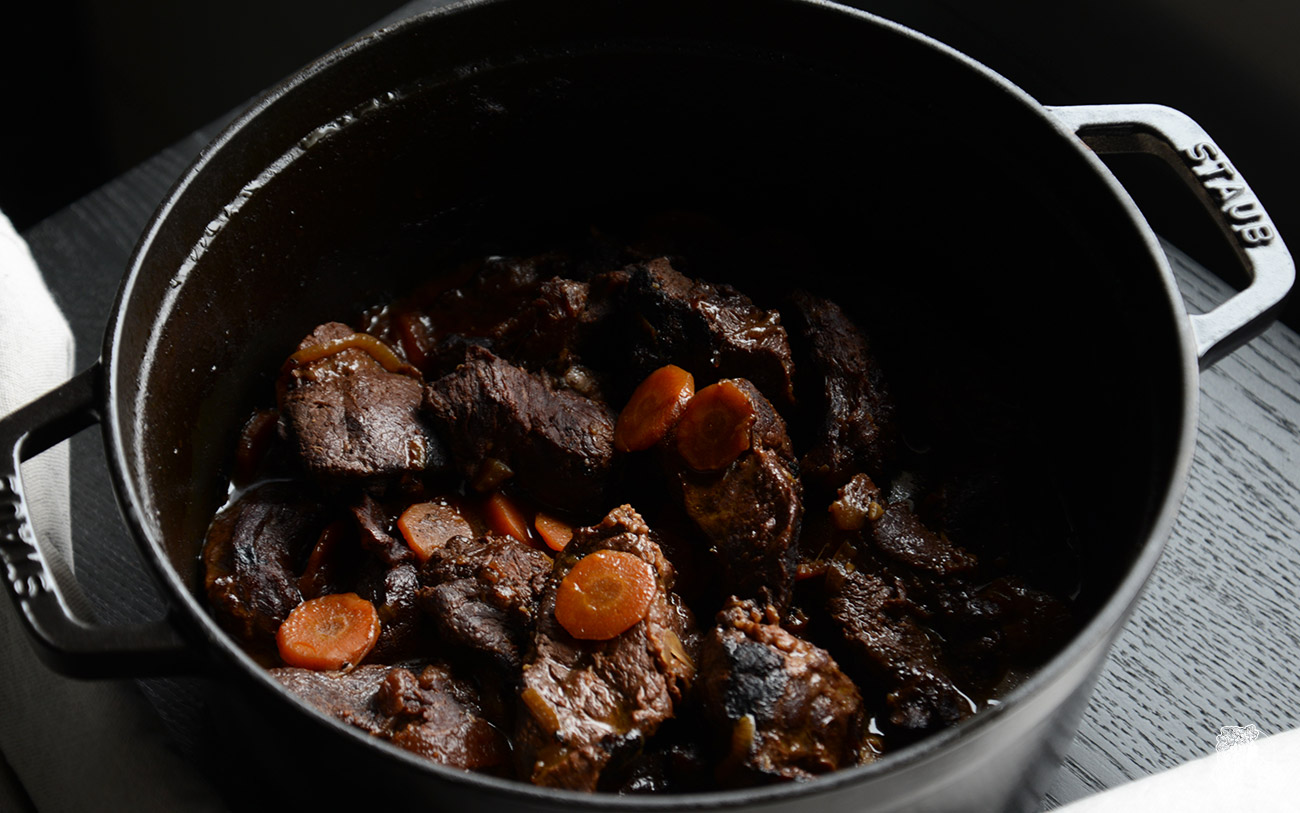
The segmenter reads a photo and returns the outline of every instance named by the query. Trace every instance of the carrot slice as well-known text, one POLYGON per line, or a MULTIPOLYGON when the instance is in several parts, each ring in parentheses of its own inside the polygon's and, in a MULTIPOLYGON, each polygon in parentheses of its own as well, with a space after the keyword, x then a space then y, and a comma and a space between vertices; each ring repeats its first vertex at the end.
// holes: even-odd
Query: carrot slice
POLYGON ((490 530, 495 533, 510 536, 522 543, 537 547, 530 531, 530 523, 524 511, 512 500, 498 490, 487 498, 484 509, 485 516, 490 530))
POLYGON ((617 419, 613 441, 616 449, 623 452, 640 451, 654 446, 678 421, 695 392, 693 375, 676 365, 668 365, 658 369, 645 378, 634 392, 617 419))
POLYGON ((538 534, 550 549, 554 551, 562 550, 569 542, 573 534, 573 528, 566 522, 540 511, 535 515, 534 526, 538 534))
POLYGON ((729 380, 722 380, 701 390, 690 400, 677 426, 676 435, 677 450, 688 465, 698 471, 714 471, 724 468, 751 447, 751 428, 756 418, 756 409, 745 392, 729 380))
POLYGON ((353 593, 343 593, 324 596, 306 601, 294 609, 280 626, 276 638, 281 657, 287 665, 320 671, 349 669, 359 663, 378 641, 381 629, 378 615, 372 603, 353 593))
POLYGON ((656 590, 656 581, 653 568, 640 558, 630 553, 601 549, 581 559, 562 580, 556 597, 555 618, 571 636, 585 640, 608 640, 631 628, 646 616, 656 590))
POLYGON ((444 546, 454 536, 474 537, 473 528, 465 517, 452 505, 438 502, 423 502, 410 505, 398 519, 397 526, 408 545, 415 553, 421 563, 427 561, 435 550, 444 546))

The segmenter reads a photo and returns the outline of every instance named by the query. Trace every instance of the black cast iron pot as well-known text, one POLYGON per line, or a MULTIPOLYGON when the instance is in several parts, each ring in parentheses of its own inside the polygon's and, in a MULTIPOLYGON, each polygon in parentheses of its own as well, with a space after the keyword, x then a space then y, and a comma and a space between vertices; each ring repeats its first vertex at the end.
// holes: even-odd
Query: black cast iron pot
POLYGON ((1035 806, 1070 739, 1097 671, 1159 555, 1183 494, 1195 433, 1198 371, 1266 325, 1292 283, 1291 258, 1244 181, 1211 140, 1184 115, 1156 107, 1045 108, 989 70, 933 41, 869 15, 810 0, 487 0, 416 17, 330 54, 263 98, 213 143, 167 197, 139 243, 115 306, 100 364, 0 423, 7 458, 1 507, 7 585, 42 653, 55 669, 87 676, 201 668, 230 700, 230 734, 270 761, 300 753, 327 803, 352 793, 483 809, 755 808, 841 810, 994 809, 1035 806), (809 783, 695 796, 617 797, 563 793, 443 769, 317 714, 281 688, 218 629, 200 599, 198 551, 212 512, 224 501, 232 441, 250 407, 266 398, 274 369, 312 327, 417 286, 437 263, 491 251, 528 250, 577 228, 617 229, 666 208, 702 212, 759 241, 792 234, 801 249, 730 269, 730 282, 769 291, 799 285, 833 296, 865 322, 913 395, 951 426, 973 424, 960 380, 1005 409, 1004 440, 1053 490, 1078 557, 1082 631, 996 708, 877 762, 809 783), (25 518, 17 462, 100 420, 122 510, 172 605, 170 618, 140 629, 89 628, 66 615, 25 518), (1213 212, 1254 283, 1210 314, 1187 316, 1157 238, 1086 142, 1096 149, 1148 152, 1165 158, 1213 212))

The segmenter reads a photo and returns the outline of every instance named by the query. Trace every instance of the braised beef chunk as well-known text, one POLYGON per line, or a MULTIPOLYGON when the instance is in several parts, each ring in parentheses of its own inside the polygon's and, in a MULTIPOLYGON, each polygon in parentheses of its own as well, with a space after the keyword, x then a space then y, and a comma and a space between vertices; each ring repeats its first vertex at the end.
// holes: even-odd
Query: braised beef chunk
POLYGON ((631 340, 631 366, 636 382, 665 364, 678 364, 704 381, 727 377, 748 378, 782 408, 794 403, 793 375, 794 367, 786 333, 778 312, 759 309, 750 299, 733 287, 689 279, 673 269, 667 257, 629 267, 630 275, 624 294, 624 324, 631 340))
POLYGON ((532 369, 564 365, 569 358, 579 354, 582 333, 588 314, 589 284, 559 277, 539 283, 534 297, 524 305, 518 320, 520 327, 515 333, 511 356, 522 363, 527 362, 532 369))
POLYGON ((523 305, 510 334, 497 345, 499 354, 530 371, 541 375, 556 389, 568 389, 596 401, 605 401, 605 391, 609 383, 597 367, 608 369, 616 348, 615 295, 625 283, 626 273, 610 272, 598 276, 587 282, 558 277, 543 281, 537 286, 535 296, 523 305))
POLYGON ((454 537, 444 546, 434 550, 420 572, 419 600, 444 642, 465 647, 486 657, 492 663, 513 675, 519 673, 538 598, 552 570, 551 557, 508 537, 489 535, 482 538, 454 537))
POLYGON ((395 665, 364 665, 344 674, 289 668, 271 669, 271 673, 284 685, 324 713, 428 759, 455 768, 499 773, 508 766, 510 749, 507 739, 484 713, 474 685, 455 677, 447 666, 436 664, 421 665, 412 663, 395 665))
POLYGON ((381 635, 367 659, 373 662, 387 662, 415 656, 421 651, 425 632, 424 619, 417 602, 419 586, 417 567, 410 562, 389 567, 375 561, 364 568, 356 592, 373 604, 381 622, 381 635))
POLYGON ((626 771, 613 782, 603 781, 600 789, 629 794, 701 792, 716 789, 716 781, 713 775, 712 762, 704 746, 704 740, 698 729, 702 726, 689 726, 688 733, 665 733, 668 728, 677 726, 680 718, 665 722, 655 737, 628 765, 626 771))
POLYGON ((701 660, 702 705, 726 754, 718 767, 719 780, 728 785, 744 785, 773 780, 801 780, 871 759, 874 752, 864 746, 867 735, 866 716, 858 689, 825 651, 783 629, 773 608, 762 609, 752 601, 732 599, 718 615, 716 627, 705 639, 701 660))
POLYGON ((801 486, 773 451, 761 449, 745 454, 719 475, 710 476, 687 472, 682 475, 682 488, 687 512, 712 544, 722 570, 723 590, 744 596, 759 598, 780 608, 788 604, 798 561, 797 542, 802 515, 801 486))
POLYGON ((408 359, 428 377, 444 376, 461 363, 468 348, 477 345, 508 356, 508 349, 524 342, 531 330, 525 309, 538 292, 540 284, 563 266, 556 255, 538 255, 526 257, 491 256, 458 270, 455 276, 468 277, 462 284, 433 295, 427 294, 418 301, 404 303, 397 312, 379 313, 373 318, 374 328, 379 334, 389 337, 402 348, 408 359))
POLYGON ((419 412, 422 394, 420 381, 411 375, 390 371, 370 351, 377 338, 348 345, 351 336, 364 336, 337 322, 320 326, 299 345, 299 353, 312 360, 294 362, 292 357, 283 377, 283 412, 302 461, 311 473, 334 478, 375 478, 418 472, 443 465, 441 450, 423 425, 419 412), (324 354, 313 359, 313 351, 324 354))
POLYGON ((549 270, 552 258, 545 255, 528 257, 491 256, 480 261, 465 285, 445 292, 435 300, 428 312, 438 340, 455 335, 480 338, 492 343, 502 340, 514 330, 521 306, 534 295, 541 280, 552 276, 549 270))
POLYGON ((966 672, 990 686, 1003 679, 1008 669, 1029 669, 1065 642, 1075 628, 1075 622, 1068 606, 1058 598, 1029 586, 1015 576, 1006 575, 973 590, 959 611, 950 614, 948 621, 955 655, 966 672))
POLYGON ((905 503, 892 503, 885 507, 872 526, 872 535, 877 549, 916 570, 929 572, 938 577, 945 577, 973 569, 977 563, 976 557, 949 541, 946 536, 926 528, 905 503))
POLYGON ((530 652, 525 660, 520 714, 514 742, 520 776, 542 786, 595 790, 606 768, 635 754, 683 698, 695 674, 694 658, 688 651, 695 639, 690 616, 671 593, 674 574, 640 515, 629 506, 621 506, 596 526, 577 529, 568 545, 560 552, 539 604, 530 652), (554 616, 560 583, 579 561, 598 550, 630 553, 654 568, 656 587, 645 616, 628 629, 608 640, 580 640, 570 635, 554 616))
POLYGON ((283 620, 303 600, 296 571, 299 562, 315 544, 325 524, 325 511, 300 488, 278 482, 252 488, 217 516, 209 530, 202 555, 205 571, 205 588, 208 601, 223 628, 249 646, 259 650, 274 646, 274 636, 283 620))
POLYGON ((389 518, 383 506, 366 493, 361 493, 358 504, 352 506, 351 512, 357 523, 361 547, 371 553, 387 566, 394 566, 415 561, 415 555, 407 544, 389 533, 389 518))
POLYGON ((432 760, 467 770, 506 770, 509 764, 510 747, 504 734, 486 719, 473 687, 467 682, 456 679, 446 666, 428 665, 417 673, 403 669, 392 670, 381 683, 375 699, 376 708, 386 719, 386 737, 397 746, 432 760))
POLYGON ((399 666, 372 664, 365 664, 346 672, 324 672, 294 667, 279 667, 268 670, 280 683, 316 708, 335 718, 370 731, 379 729, 377 710, 373 708, 372 702, 384 678, 399 666))
POLYGON ((899 434, 894 422, 894 408, 880 369, 871 354, 865 334, 832 302, 804 292, 795 292, 790 316, 792 328, 808 358, 801 366, 802 381, 817 381, 804 389, 813 397, 803 406, 818 416, 810 438, 810 448, 800 461, 803 474, 828 489, 837 489, 857 473, 864 472, 879 480, 886 473, 894 457, 899 434))
POLYGON ((749 449, 720 472, 694 472, 683 462, 678 462, 678 476, 686 512, 710 543, 721 565, 724 591, 748 598, 759 598, 782 609, 788 604, 798 560, 797 542, 803 513, 802 492, 792 449, 783 420, 751 382, 733 378, 728 381, 744 393, 756 413, 749 434, 749 449))
POLYGON ((851 569, 837 562, 828 569, 825 581, 828 611, 838 624, 853 658, 884 692, 890 711, 888 721, 895 727, 906 730, 924 730, 958 722, 973 713, 970 702, 953 683, 939 647, 916 618, 916 610, 897 583, 860 568, 851 569))
POLYGON ((481 348, 472 348, 465 362, 454 372, 427 385, 424 404, 433 426, 447 440, 457 468, 473 485, 489 472, 505 466, 519 485, 538 500, 556 508, 579 511, 599 504, 606 490, 614 459, 613 441, 614 413, 606 406, 569 391, 554 391, 537 377, 481 348))
POLYGON ((488 338, 454 334, 446 337, 435 345, 431 347, 421 368, 429 377, 445 375, 453 371, 460 365, 466 362, 473 348, 481 348, 490 352, 496 348, 496 342, 488 338))
POLYGON ((360 548, 370 557, 359 569, 360 574, 355 590, 374 605, 381 621, 381 636, 370 656, 371 661, 387 661, 414 656, 418 651, 423 631, 422 618, 415 601, 418 587, 416 556, 405 542, 389 533, 389 517, 383 506, 363 491, 350 512, 356 523, 360 548))

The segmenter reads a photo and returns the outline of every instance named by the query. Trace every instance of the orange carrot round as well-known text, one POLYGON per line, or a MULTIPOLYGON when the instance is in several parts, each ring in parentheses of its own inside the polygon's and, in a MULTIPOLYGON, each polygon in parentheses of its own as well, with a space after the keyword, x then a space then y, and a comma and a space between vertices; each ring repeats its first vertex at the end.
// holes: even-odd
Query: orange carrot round
POLYGON ((473 528, 463 515, 453 505, 437 502, 423 502, 410 505, 398 519, 397 526, 408 545, 416 554, 420 562, 428 561, 434 550, 445 545, 454 536, 475 536, 473 528))
POLYGON ((573 528, 567 523, 546 513, 539 511, 536 515, 534 522, 534 527, 541 538, 551 550, 556 551, 562 550, 569 542, 573 534, 573 528))
POLYGON ((676 442, 678 452, 689 466, 698 471, 714 471, 724 468, 751 447, 751 428, 756 418, 756 410, 745 391, 728 380, 722 380, 699 391, 690 401, 677 425, 676 442))
POLYGON ((348 669, 358 664, 370 651, 378 640, 381 630, 378 614, 371 603, 354 593, 343 593, 324 596, 306 601, 293 610, 279 628, 276 638, 281 658, 287 665, 320 671, 348 669))
POLYGON ((621 452, 640 451, 654 446, 679 420, 695 392, 693 375, 676 365, 668 365, 658 369, 645 378, 636 389, 618 417, 613 438, 615 448, 621 452))
POLYGON ((522 508, 518 504, 498 490, 488 497, 484 506, 484 513, 490 530, 496 534, 510 536, 520 542, 536 547, 530 528, 531 524, 522 508))
POLYGON ((656 590, 656 580, 653 568, 640 558, 630 553, 601 549, 581 559, 562 580, 556 597, 555 618, 571 636, 585 640, 605 640, 615 637, 641 621, 647 613, 656 590))

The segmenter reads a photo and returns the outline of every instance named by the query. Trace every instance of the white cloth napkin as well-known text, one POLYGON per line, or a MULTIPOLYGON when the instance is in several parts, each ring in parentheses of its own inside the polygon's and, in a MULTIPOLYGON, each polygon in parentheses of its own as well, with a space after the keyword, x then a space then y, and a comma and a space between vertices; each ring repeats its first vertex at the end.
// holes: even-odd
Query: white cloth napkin
POLYGON ((1249 813, 1269 813, 1300 810, 1300 728, 1247 742, 1059 808, 1055 813, 1152 813, 1156 811, 1177 811, 1181 813, 1223 813, 1228 810, 1249 813))
MULTIPOLYGON (((133 811, 224 810, 198 772, 168 748, 161 724, 131 681, 81 682, 57 676, 39 661, 10 599, 0 597, 0 750, 21 787, 0 780, 0 810, 21 810, 33 803, 39 811, 129 810, 133 811)), ((51 297, 29 250, 6 217, 0 212, 0 415, 5 415, 68 379, 72 373, 73 339, 68 324, 51 297)), ((83 618, 89 617, 89 604, 74 578, 69 515, 69 468, 67 444, 61 444, 24 464, 21 471, 34 530, 67 603, 83 618)))

